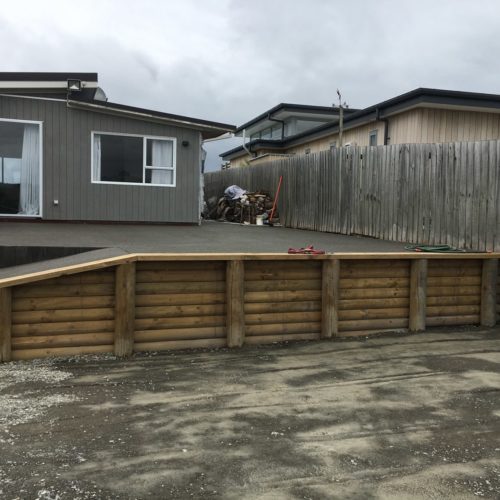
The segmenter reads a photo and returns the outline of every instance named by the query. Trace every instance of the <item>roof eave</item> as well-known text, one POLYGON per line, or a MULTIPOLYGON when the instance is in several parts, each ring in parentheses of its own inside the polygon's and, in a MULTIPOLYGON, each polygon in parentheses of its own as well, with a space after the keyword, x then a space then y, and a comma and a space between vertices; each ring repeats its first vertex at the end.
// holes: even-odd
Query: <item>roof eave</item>
POLYGON ((148 110, 137 108, 131 108, 125 109, 118 107, 114 107, 112 103, 102 104, 98 104, 94 102, 67 100, 68 107, 90 110, 92 111, 138 119, 159 123, 174 125, 192 129, 199 130, 205 138, 217 137, 227 132, 233 132, 235 127, 231 125, 212 122, 193 120, 187 117, 175 116, 170 117, 166 115, 157 114, 148 110))

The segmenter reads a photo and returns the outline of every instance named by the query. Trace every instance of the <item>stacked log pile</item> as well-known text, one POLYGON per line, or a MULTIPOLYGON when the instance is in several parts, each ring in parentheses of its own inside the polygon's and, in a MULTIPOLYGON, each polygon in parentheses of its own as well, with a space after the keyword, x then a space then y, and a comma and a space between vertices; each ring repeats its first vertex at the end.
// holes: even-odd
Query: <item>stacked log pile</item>
POLYGON ((246 192, 242 197, 235 199, 229 199, 225 196, 221 197, 214 205, 214 199, 209 210, 209 218, 222 221, 251 224, 256 224, 257 217, 261 217, 264 224, 278 224, 280 219, 276 208, 272 220, 270 220, 273 204, 273 199, 269 193, 264 191, 258 191, 256 192, 246 192))

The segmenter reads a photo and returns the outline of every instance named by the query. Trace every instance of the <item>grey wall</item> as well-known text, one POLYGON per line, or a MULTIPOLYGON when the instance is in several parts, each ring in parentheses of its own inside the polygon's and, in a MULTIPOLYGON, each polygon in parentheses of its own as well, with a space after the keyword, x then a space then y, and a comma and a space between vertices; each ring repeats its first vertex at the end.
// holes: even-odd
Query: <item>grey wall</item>
POLYGON ((4 96, 0 96, 0 118, 43 121, 43 220, 129 221, 195 223, 199 221, 200 146, 201 137, 199 131, 94 112, 67 108, 65 102, 4 96), (177 137, 177 176, 176 187, 159 187, 143 185, 91 184, 91 131, 113 132, 173 137, 177 137), (184 140, 189 141, 188 148, 181 145, 184 140), (54 206, 53 199, 59 200, 59 206, 54 206))

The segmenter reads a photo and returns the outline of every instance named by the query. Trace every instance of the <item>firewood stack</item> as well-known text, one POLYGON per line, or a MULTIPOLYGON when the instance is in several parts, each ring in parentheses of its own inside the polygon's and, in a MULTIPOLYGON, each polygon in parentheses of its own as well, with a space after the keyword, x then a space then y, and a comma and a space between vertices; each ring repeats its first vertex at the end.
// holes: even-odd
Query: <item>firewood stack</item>
POLYGON ((279 224, 279 216, 276 209, 273 215, 273 219, 269 221, 273 206, 273 199, 269 193, 264 191, 258 191, 256 192, 245 192, 240 198, 231 199, 227 196, 221 197, 217 203, 216 210, 212 211, 214 218, 220 221, 224 221, 249 224, 256 224, 257 218, 261 217, 264 224, 279 224))

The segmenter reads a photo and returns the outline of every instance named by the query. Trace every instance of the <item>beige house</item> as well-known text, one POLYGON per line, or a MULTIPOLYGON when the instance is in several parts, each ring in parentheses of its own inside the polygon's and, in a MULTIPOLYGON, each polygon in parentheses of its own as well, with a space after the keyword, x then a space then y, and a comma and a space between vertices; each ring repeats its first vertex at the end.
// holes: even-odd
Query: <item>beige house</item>
MULTIPOLYGON (((246 134, 247 128, 257 126, 259 121, 255 119, 236 129, 235 135, 250 138, 245 144, 220 155, 228 167, 235 167, 255 164, 270 158, 300 154, 307 154, 342 146, 372 146, 392 144, 490 140, 500 139, 500 95, 420 88, 361 110, 347 110, 344 116, 342 132, 342 145, 339 136, 339 108, 330 108, 335 111, 330 121, 281 138, 265 139, 246 134)), ((273 118, 272 114, 266 117, 273 118)))

